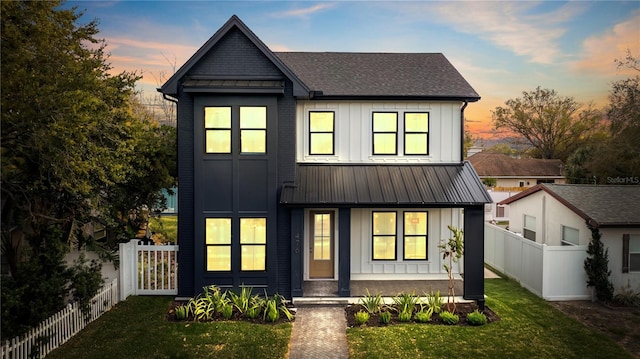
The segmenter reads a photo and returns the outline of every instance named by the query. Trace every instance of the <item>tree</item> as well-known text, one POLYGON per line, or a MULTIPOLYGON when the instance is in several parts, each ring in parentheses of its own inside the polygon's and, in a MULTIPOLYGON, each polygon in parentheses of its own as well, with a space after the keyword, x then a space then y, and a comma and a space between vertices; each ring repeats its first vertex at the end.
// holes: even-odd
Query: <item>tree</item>
POLYGON ((555 90, 543 89, 538 87, 533 91, 524 91, 522 97, 507 100, 504 107, 496 107, 492 114, 495 129, 510 132, 523 139, 534 148, 532 155, 539 158, 566 160, 569 155, 594 133, 601 118, 601 113, 590 105, 583 109, 583 105, 577 102, 571 97, 560 96, 555 90))
MULTIPOLYGON (((72 277, 70 272, 59 270, 64 252, 70 243, 85 244, 93 239, 81 235, 84 224, 100 221, 110 226, 111 232, 122 231, 131 211, 144 206, 151 208, 160 205, 159 190, 175 185, 175 131, 158 126, 140 107, 134 96, 134 86, 139 77, 134 73, 110 74, 111 69, 104 51, 105 42, 96 38, 98 31, 96 20, 79 25, 82 14, 75 8, 62 10, 60 1, 2 1, 1 5, 1 131, 2 251, 9 259, 12 282, 2 279, 2 294, 18 298, 25 303, 35 302, 27 293, 45 298, 60 298, 59 292, 72 277)), ((22 310, 47 312, 61 303, 53 299, 53 305, 33 306, 22 310)), ((30 313, 18 312, 23 317, 29 317, 30 313)))
POLYGON ((588 277, 587 286, 593 287, 596 293, 598 300, 605 302, 609 302, 613 299, 614 289, 613 285, 609 279, 611 272, 608 268, 608 249, 604 249, 604 246, 601 240, 601 234, 598 228, 594 227, 587 223, 588 228, 591 230, 592 238, 588 246, 587 252, 588 256, 584 262, 584 267, 588 277))
POLYGON ((462 256, 464 243, 463 238, 464 232, 460 229, 449 225, 448 228, 452 233, 453 237, 442 241, 438 246, 443 256, 444 263, 443 266, 448 275, 449 281, 448 287, 447 310, 455 314, 456 310, 455 297, 455 283, 453 269, 453 264, 457 262, 462 256))

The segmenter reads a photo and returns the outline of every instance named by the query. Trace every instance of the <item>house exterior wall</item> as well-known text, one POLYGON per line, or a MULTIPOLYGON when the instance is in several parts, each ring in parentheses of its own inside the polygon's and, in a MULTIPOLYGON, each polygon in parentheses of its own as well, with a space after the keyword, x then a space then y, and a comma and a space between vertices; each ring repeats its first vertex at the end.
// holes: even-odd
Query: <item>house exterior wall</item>
POLYGON ((614 286, 616 292, 624 287, 628 286, 636 293, 640 292, 640 272, 634 272, 622 273, 622 247, 623 241, 622 239, 624 234, 631 234, 640 235, 640 228, 601 228, 602 240, 603 244, 608 250, 609 265, 608 266, 611 271, 610 279, 614 286))
POLYGON ((543 191, 539 191, 521 199, 508 205, 509 209, 509 227, 510 231, 523 234, 523 228, 524 214, 536 217, 536 242, 553 246, 557 246, 562 245, 562 225, 579 230, 579 245, 587 245, 591 237, 591 233, 586 226, 585 220, 569 209, 553 197, 543 191))
MULTIPOLYGON (((296 147, 296 158, 298 162, 321 163, 393 163, 397 164, 406 163, 460 163, 460 150, 461 132, 460 109, 463 103, 453 102, 414 102, 350 101, 299 101, 296 110, 297 136, 300 140, 296 147), (398 124, 402 121, 404 112, 429 112, 429 156, 408 156, 396 155, 392 156, 372 155, 372 112, 398 112, 398 124), (335 156, 309 156, 309 111, 335 111, 335 156)), ((402 134, 399 130, 398 135, 398 145, 401 149, 402 134)))
MULTIPOLYGON (((494 177, 490 177, 496 179, 496 183, 495 187, 507 188, 511 188, 522 187, 527 188, 532 187, 536 185, 538 180, 553 181, 552 183, 561 184, 567 183, 564 178, 550 178, 538 177, 536 178, 532 177, 524 178, 526 177, 518 178, 508 178, 494 177), (525 186, 520 186, 521 181, 525 186)), ((485 176, 480 178, 489 178, 489 177, 485 176)))

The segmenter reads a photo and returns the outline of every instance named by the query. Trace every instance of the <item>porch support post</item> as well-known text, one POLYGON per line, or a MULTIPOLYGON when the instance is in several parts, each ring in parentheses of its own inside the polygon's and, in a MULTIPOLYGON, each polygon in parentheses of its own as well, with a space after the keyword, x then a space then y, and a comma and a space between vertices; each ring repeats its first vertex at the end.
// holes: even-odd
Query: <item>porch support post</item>
POLYGON ((484 309, 484 214, 482 206, 464 207, 464 291, 463 298, 469 300, 476 300, 480 310, 484 309))
POLYGON ((299 208, 293 208, 291 211, 291 293, 292 297, 303 297, 303 251, 304 245, 303 241, 304 225, 304 218, 303 209, 299 208))
POLYGON ((338 229, 339 237, 338 252, 339 250, 338 265, 338 295, 341 297, 350 297, 350 241, 350 225, 351 221, 350 208, 339 208, 339 225, 338 229))

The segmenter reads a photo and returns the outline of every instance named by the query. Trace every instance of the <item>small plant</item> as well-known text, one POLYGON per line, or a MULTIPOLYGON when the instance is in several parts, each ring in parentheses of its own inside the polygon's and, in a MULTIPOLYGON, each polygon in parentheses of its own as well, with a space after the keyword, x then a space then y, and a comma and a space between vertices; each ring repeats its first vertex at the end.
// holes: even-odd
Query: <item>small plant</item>
POLYGON ((470 325, 477 326, 483 325, 487 323, 487 318, 485 314, 481 312, 476 309, 471 314, 470 312, 467 316, 467 321, 470 325))
POLYGON ((391 318, 391 314, 389 311, 385 311, 380 313, 380 322, 383 324, 389 324, 391 318))
POLYGON ((445 261, 443 267, 447 273, 449 279, 447 303, 447 309, 453 313, 456 311, 455 296, 455 283, 453 271, 453 264, 457 262, 462 256, 464 243, 463 238, 463 232, 461 229, 448 225, 448 229, 452 232, 453 236, 447 240, 442 242, 438 245, 445 261), (446 262, 448 258, 448 264, 446 262))
POLYGON ((408 313, 410 317, 414 310, 417 303, 418 303, 418 299, 415 295, 415 291, 410 294, 406 293, 401 293, 397 295, 392 298, 397 307, 399 313, 406 312, 408 313))
POLYGON ((177 306, 174 308, 175 318, 178 320, 185 320, 189 317, 190 313, 190 305, 186 304, 181 305, 177 306))
POLYGON ((428 309, 417 312, 414 317, 415 321, 419 323, 426 323, 430 321, 433 313, 433 309, 432 308, 428 308, 428 309))
POLYGON ((640 292, 634 292, 629 283, 626 286, 622 287, 618 293, 613 297, 613 302, 621 305, 635 307, 640 307, 640 292))
POLYGON ((247 309, 245 314, 248 318, 253 319, 257 318, 260 314, 264 306, 265 300, 259 296, 253 296, 250 300, 249 306, 247 309))
POLYGON ((375 314, 380 312, 383 305, 382 298, 381 294, 371 295, 367 288, 367 295, 359 299, 360 303, 369 314, 375 314))
POLYGON ((398 320, 401 322, 408 322, 410 321, 412 316, 412 312, 406 311, 401 311, 398 315, 398 320))
POLYGON ((252 297, 251 295, 253 290, 251 287, 242 287, 239 295, 234 292, 230 292, 230 299, 233 304, 241 314, 245 314, 249 307, 252 297))
POLYGON ((370 317, 370 315, 368 312, 361 310, 355 314, 355 318, 356 322, 360 325, 366 324, 368 321, 370 317))
POLYGON ((286 305, 286 299, 281 295, 275 294, 271 297, 267 296, 266 291, 265 293, 264 310, 263 315, 263 319, 271 322, 275 322, 280 319, 280 314, 284 314, 286 318, 290 321, 293 317, 286 305))
POLYGON ((225 320, 229 320, 231 317, 233 313, 233 308, 235 307, 231 304, 227 304, 223 306, 221 312, 222 316, 225 320))
POLYGON ((434 294, 433 290, 431 293, 427 294, 425 292, 426 300, 426 304, 429 308, 433 310, 433 312, 437 314, 441 312, 444 302, 443 298, 440 295, 440 291, 436 291, 434 294))
POLYGON ((448 311, 442 311, 439 315, 444 324, 449 325, 454 325, 458 323, 459 319, 458 315, 448 311))

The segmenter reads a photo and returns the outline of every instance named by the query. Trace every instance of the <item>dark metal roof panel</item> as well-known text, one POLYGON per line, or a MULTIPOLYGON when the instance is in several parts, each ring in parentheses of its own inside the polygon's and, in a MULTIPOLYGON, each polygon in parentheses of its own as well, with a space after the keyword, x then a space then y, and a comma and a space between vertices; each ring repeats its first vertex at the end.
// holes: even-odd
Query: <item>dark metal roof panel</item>
POLYGON ((467 161, 462 164, 430 165, 334 165, 298 164, 297 176, 294 184, 283 187, 280 203, 286 205, 310 205, 391 206, 414 206, 418 205, 449 206, 478 205, 492 201, 472 167, 467 161))

